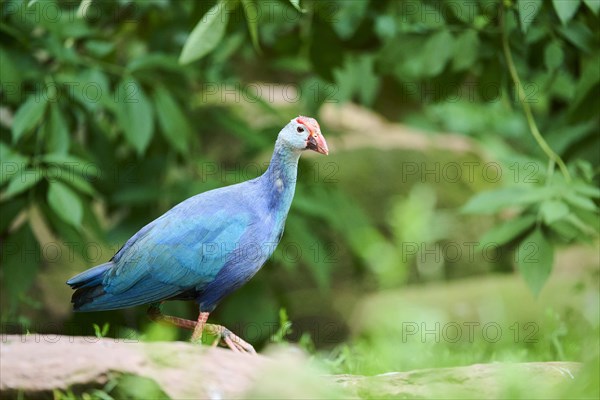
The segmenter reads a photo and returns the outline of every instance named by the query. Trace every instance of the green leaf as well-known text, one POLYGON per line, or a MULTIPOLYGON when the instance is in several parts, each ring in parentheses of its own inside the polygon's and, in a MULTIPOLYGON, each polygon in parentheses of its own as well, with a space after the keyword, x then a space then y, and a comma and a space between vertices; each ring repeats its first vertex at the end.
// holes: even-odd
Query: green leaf
POLYGON ((261 12, 259 3, 255 0, 241 0, 245 15, 252 43, 256 51, 261 54, 258 31, 258 20, 261 12))
POLYGON ((165 138, 176 150, 182 154, 186 154, 189 150, 188 143, 193 134, 192 129, 186 117, 168 91, 163 86, 159 86, 155 89, 154 96, 154 102, 159 124, 161 128, 162 133, 165 138))
POLYGON ((43 163, 48 164, 50 167, 57 166, 66 171, 70 174, 75 173, 85 177, 98 177, 101 173, 99 166, 91 162, 69 154, 60 154, 52 153, 50 154, 45 154, 40 158, 43 163))
POLYGON ((12 127, 12 131, 13 143, 15 143, 25 134, 29 133, 41 120, 46 108, 47 102, 46 96, 36 95, 31 95, 17 111, 15 114, 12 127))
POLYGON ((585 63, 576 87, 575 90, 575 97, 571 103, 569 109, 573 110, 578 107, 587 96, 590 91, 597 85, 600 80, 600 58, 597 54, 590 58, 589 62, 585 63))
POLYGON ((19 62, 15 58, 15 54, 22 54, 17 48, 13 48, 12 51, 8 51, 1 47, 0 48, 0 70, 2 74, 3 94, 3 103, 19 103, 22 99, 20 90, 11 90, 11 88, 16 89, 22 87, 23 75, 26 71, 21 70, 19 67, 19 62))
MULTIPOLYGON (((88 181, 78 174, 77 174, 75 169, 63 168, 63 166, 55 165, 50 165, 46 172, 45 176, 52 177, 60 180, 68 184, 72 187, 78 190, 83 193, 93 196, 97 195, 96 194, 95 190, 88 181)), ((66 164, 64 167, 68 167, 66 164)))
POLYGON ((476 61, 479 54, 479 44, 480 44, 477 32, 474 30, 467 30, 457 37, 455 44, 452 65, 452 69, 457 72, 459 71, 468 70, 476 61))
POLYGON ((577 11, 580 5, 581 0, 552 0, 553 5, 556 12, 563 25, 565 25, 570 21, 577 11))
POLYGON ((116 99, 109 96, 109 80, 102 70, 94 67, 95 68, 86 68, 81 70, 76 73, 66 72, 60 72, 53 76, 57 83, 63 85, 68 88, 68 96, 83 106, 89 111, 93 112, 102 106, 112 109, 117 106, 116 99))
POLYGON ((536 229, 521 242, 517 250, 517 265, 519 270, 525 281, 535 296, 538 295, 548 278, 552 270, 554 255, 554 249, 551 243, 545 237, 540 229, 536 229))
POLYGON ((578 216, 573 213, 568 215, 566 219, 572 224, 576 227, 582 232, 587 235, 595 235, 598 231, 598 215, 595 213, 591 215, 587 218, 585 222, 578 216))
POLYGON ((563 202, 556 200, 548 200, 541 203, 540 212, 545 223, 549 225, 556 221, 561 219, 565 217, 569 214, 569 207, 563 202))
POLYGON ((292 324, 288 317, 287 312, 285 308, 280 308, 279 313, 279 318, 280 322, 279 327, 276 332, 275 331, 269 340, 273 343, 281 343, 285 342, 287 336, 292 333, 292 324))
POLYGON ((432 77, 441 73, 444 69, 449 59, 452 55, 454 50, 454 39, 451 33, 447 29, 442 29, 430 37, 427 41, 422 51, 422 75, 428 77, 432 77))
POLYGON ((482 214, 492 214, 504 208, 520 205, 532 204, 546 199, 551 194, 549 187, 541 187, 533 186, 531 187, 510 187, 489 191, 479 193, 474 196, 462 207, 461 212, 465 213, 482 214))
POLYGON ((580 208, 584 210, 593 211, 597 210, 595 203, 590 199, 584 196, 582 196, 574 192, 567 192, 563 193, 564 200, 573 206, 580 208))
POLYGON ((29 158, 22 155, 8 146, 1 142, 0 143, 0 161, 1 165, 0 174, 0 185, 4 185, 7 181, 16 175, 24 168, 29 164, 29 158))
POLYGON ((132 72, 155 69, 160 69, 176 73, 180 73, 183 71, 183 67, 178 62, 176 57, 169 53, 153 52, 151 53, 145 54, 130 60, 127 66, 127 71, 132 72))
POLYGON ((518 0, 517 4, 520 24, 522 32, 526 33, 529 27, 539 12, 542 6, 542 0, 518 0))
MULTIPOLYGON (((592 182, 595 176, 592 163, 587 160, 579 159, 574 161, 574 165, 578 175, 585 180, 583 181, 579 180, 573 183, 573 187, 578 186, 580 184, 587 185, 586 182, 592 182)), ((594 186, 598 190, 592 192, 594 193, 600 193, 600 189, 598 186, 594 186)), ((599 197, 595 194, 593 194, 589 197, 599 197)))
MULTIPOLYGON (((596 39, 595 35, 587 25, 580 21, 576 20, 572 20, 568 25, 556 27, 556 30, 568 41, 588 54, 592 54, 595 49, 595 43, 596 39)), ((581 61, 585 61, 585 59, 581 61)))
POLYGON ((115 45, 114 43, 108 41, 96 40, 89 40, 85 42, 85 47, 90 54, 97 57, 102 58, 114 51, 115 45))
POLYGON ((94 323, 93 326, 96 337, 99 338, 105 337, 108 333, 110 328, 110 324, 107 322, 105 322, 102 327, 102 328, 97 324, 94 323))
POLYGON ((39 169, 35 168, 28 168, 30 169, 23 170, 17 174, 11 179, 5 192, 3 192, 1 197, 3 202, 25 191, 33 186, 39 182, 42 178, 42 174, 39 169))
POLYGON ((50 153, 64 154, 68 153, 70 142, 68 126, 63 116, 57 103, 55 103, 50 106, 50 114, 49 119, 45 126, 46 131, 45 135, 46 139, 47 149, 50 153))
POLYGON ((536 223, 536 217, 532 215, 526 215, 524 216, 515 218, 498 225, 494 227, 490 230, 481 238, 480 242, 482 245, 492 243, 498 246, 504 245, 524 232, 536 223))
POLYGON ((598 128, 597 121, 591 120, 577 124, 571 123, 566 126, 561 124, 557 126, 549 128, 544 134, 549 145, 559 154, 563 154, 572 146, 585 138, 598 128))
POLYGON ((567 220, 572 221, 571 215, 582 221, 586 227, 586 229, 583 229, 584 232, 590 234, 596 233, 600 233, 600 214, 596 211, 591 211, 579 209, 574 209, 572 213, 567 218, 567 220))
POLYGON ((47 196, 48 204, 61 219, 67 223, 77 228, 81 225, 81 221, 83 216, 83 211, 82 204, 78 196, 67 186, 61 182, 51 181, 49 183, 49 187, 47 196))
MULTIPOLYGON (((95 68, 89 68, 83 70, 75 76, 75 82, 76 86, 72 93, 74 98, 87 109, 92 112, 93 112, 103 106, 110 108, 115 106, 114 99, 111 99, 109 95, 109 81, 107 76, 101 69, 95 68)), ((115 105, 119 108, 119 103, 115 105)))
MULTIPOLYGON (((245 43, 246 40, 244 35, 240 32, 237 32, 230 35, 227 35, 224 39, 215 50, 212 55, 212 59, 215 64, 224 64, 235 54, 236 54, 245 43)), ((308 63, 308 59, 304 61, 308 63)), ((178 64, 181 69, 182 66, 178 64)))
POLYGON ((558 41, 552 41, 545 47, 544 58, 545 64, 548 70, 552 71, 562 65, 564 60, 564 54, 562 49, 558 41))
POLYGON ((336 9, 335 18, 331 19, 333 29, 342 40, 350 39, 354 34, 360 25, 364 17, 367 10, 368 2, 366 1, 340 1, 335 4, 336 9))
POLYGON ((592 185, 581 182, 577 182, 573 184, 573 186, 574 190, 579 193, 585 196, 595 198, 600 198, 600 188, 597 187, 592 185))
POLYGON ((87 194, 91 196, 95 196, 96 192, 90 183, 81 177, 77 175, 72 175, 68 176, 63 174, 61 175, 61 179, 69 184, 76 189, 83 193, 87 194))
POLYGON ((289 0, 289 1, 295 9, 296 8, 299 12, 303 13, 307 12, 305 10, 301 8, 300 4, 300 0, 289 0))
POLYGON ((367 55, 363 55, 358 57, 347 57, 344 63, 343 69, 337 68, 334 71, 334 77, 338 90, 334 97, 341 102, 349 101, 353 95, 357 94, 362 104, 368 105, 372 104, 379 88, 379 79, 374 70, 374 57, 367 55))
POLYGON ((556 221, 550 225, 549 224, 550 229, 554 232, 563 240, 568 242, 576 239, 581 237, 581 230, 574 226, 571 222, 566 219, 556 221))
POLYGON ((117 118, 127 141, 134 147, 139 155, 144 153, 151 140, 154 130, 154 122, 153 109, 140 84, 132 78, 122 80, 117 89, 118 106, 117 109, 117 118))
POLYGON ((180 64, 186 64, 199 59, 203 57, 214 49, 223 38, 229 17, 227 10, 227 5, 225 1, 221 1, 214 6, 202 17, 193 30, 185 43, 179 59, 180 64))
POLYGON ((39 208, 39 211, 44 218, 47 226, 51 227, 54 233, 55 231, 58 236, 66 241, 79 242, 86 239, 81 236, 82 233, 80 228, 75 228, 70 224, 63 221, 63 219, 54 212, 47 201, 40 201, 34 205, 39 208))
POLYGON ((386 40, 391 39, 395 36, 397 30, 396 21, 394 17, 390 15, 380 15, 376 17, 374 31, 380 39, 386 40))
POLYGON ((583 1, 586 5, 593 13, 594 15, 598 15, 598 14, 600 10, 600 0, 583 0, 583 1))
POLYGON ((71 154, 49 153, 40 157, 41 161, 49 163, 74 163, 78 164, 87 162, 83 159, 78 157, 71 154))
POLYGON ((81 2, 78 7, 76 14, 77 18, 83 19, 87 18, 87 13, 89 9, 89 8, 92 4, 92 0, 81 0, 81 2))

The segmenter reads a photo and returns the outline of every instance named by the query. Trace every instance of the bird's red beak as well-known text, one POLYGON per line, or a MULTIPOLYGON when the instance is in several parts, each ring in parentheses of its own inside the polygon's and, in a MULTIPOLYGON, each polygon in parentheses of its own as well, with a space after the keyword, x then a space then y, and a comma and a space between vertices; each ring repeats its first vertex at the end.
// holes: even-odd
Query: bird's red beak
POLYGON ((306 148, 317 152, 323 154, 328 155, 328 147, 326 142, 324 138, 321 133, 319 124, 315 119, 308 117, 303 116, 299 116, 296 120, 296 122, 303 124, 307 129, 308 127, 309 135, 306 141, 306 148))
POLYGON ((328 147, 326 142, 324 138, 320 132, 311 132, 311 133, 307 140, 307 144, 306 148, 317 152, 328 156, 328 147))

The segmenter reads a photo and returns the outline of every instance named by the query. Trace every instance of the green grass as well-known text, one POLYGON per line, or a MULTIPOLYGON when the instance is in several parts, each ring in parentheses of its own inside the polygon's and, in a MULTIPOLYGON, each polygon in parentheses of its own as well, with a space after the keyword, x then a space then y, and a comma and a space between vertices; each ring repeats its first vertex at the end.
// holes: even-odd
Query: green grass
MULTIPOLYGON (((518 275, 491 275, 481 278, 434 284, 378 293, 365 299, 352 317, 353 339, 338 348, 328 358, 328 367, 332 372, 365 375, 373 375, 397 371, 463 366, 482 363, 512 363, 562 361, 582 362, 583 366, 572 382, 560 386, 554 395, 558 398, 597 398, 599 392, 599 331, 597 270, 583 271, 584 276, 576 276, 568 271, 556 271, 548 285, 537 299, 532 296, 518 275)), ((532 394, 527 382, 519 376, 512 376, 504 382, 506 396, 512 398, 530 398, 532 394)), ((444 397, 453 397, 445 392, 444 397)))

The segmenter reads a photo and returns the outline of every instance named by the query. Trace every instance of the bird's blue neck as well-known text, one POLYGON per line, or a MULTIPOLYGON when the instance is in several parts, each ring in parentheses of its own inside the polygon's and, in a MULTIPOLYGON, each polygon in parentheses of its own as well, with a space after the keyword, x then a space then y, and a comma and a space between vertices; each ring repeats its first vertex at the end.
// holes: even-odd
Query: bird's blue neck
POLYGON ((268 200, 268 206, 270 211, 275 213, 277 219, 285 220, 291 204, 294 195, 297 175, 297 169, 300 152, 292 150, 280 140, 277 140, 272 158, 266 172, 260 178, 264 186, 267 193, 269 193, 268 200))

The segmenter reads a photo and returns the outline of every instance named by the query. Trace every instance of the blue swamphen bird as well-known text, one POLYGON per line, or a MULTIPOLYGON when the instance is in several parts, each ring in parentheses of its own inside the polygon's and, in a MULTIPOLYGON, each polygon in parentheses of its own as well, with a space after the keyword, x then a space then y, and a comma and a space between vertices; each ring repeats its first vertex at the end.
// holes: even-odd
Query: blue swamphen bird
POLYGON ((272 254, 282 235, 286 218, 294 195, 298 160, 302 152, 307 149, 328 155, 328 147, 316 120, 301 116, 290 121, 279 133, 269 167, 263 175, 252 180, 202 193, 185 200, 145 226, 129 239, 111 260, 81 273, 66 282, 75 290, 71 300, 75 311, 85 312, 117 309, 150 303, 148 313, 151 319, 170 323, 180 327, 193 330, 192 341, 200 340, 204 330, 217 336, 219 343, 237 351, 255 353, 253 347, 222 326, 205 323, 209 315, 223 298, 247 282, 261 267, 272 254), (199 306, 199 315, 196 321, 161 314, 160 304, 167 300, 195 300, 199 306))

